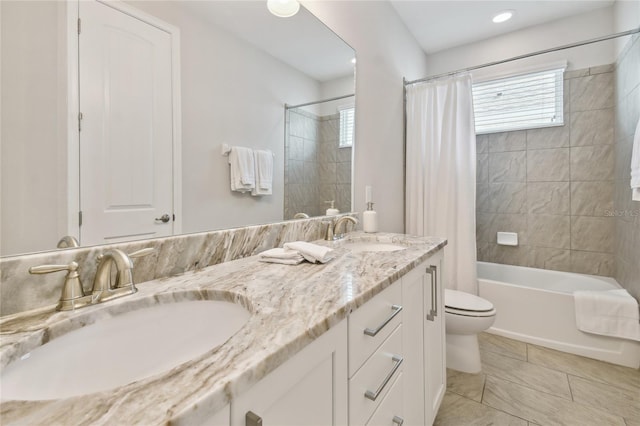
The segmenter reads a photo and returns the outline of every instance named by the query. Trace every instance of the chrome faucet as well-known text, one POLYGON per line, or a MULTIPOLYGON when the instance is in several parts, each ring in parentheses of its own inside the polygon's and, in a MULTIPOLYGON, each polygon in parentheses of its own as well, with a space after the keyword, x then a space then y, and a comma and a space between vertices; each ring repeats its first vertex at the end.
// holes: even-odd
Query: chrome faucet
POLYGON ((137 292, 133 279, 133 263, 131 259, 148 255, 154 252, 154 248, 144 248, 128 255, 117 249, 111 249, 98 256, 98 264, 91 294, 85 294, 78 272, 78 263, 72 261, 67 265, 43 265, 29 268, 29 273, 34 274, 43 274, 61 271, 68 271, 63 287, 62 294, 55 310, 62 311, 73 310, 81 307, 99 303, 108 300, 137 292), (115 281, 112 285, 112 265, 116 267, 115 281))
POLYGON ((358 220, 351 216, 344 216, 333 222, 329 222, 326 235, 325 240, 330 241, 339 239, 344 238, 344 234, 346 233, 346 227, 344 233, 338 234, 337 232, 340 226, 347 221, 351 222, 354 226, 358 224, 358 220))
POLYGON ((134 293, 137 291, 133 283, 132 271, 133 267, 133 263, 128 255, 117 249, 111 249, 98 256, 98 264, 92 290, 92 296, 95 302, 107 300, 112 298, 134 293), (112 273, 111 267, 115 264, 116 272, 115 283, 111 283, 112 273))

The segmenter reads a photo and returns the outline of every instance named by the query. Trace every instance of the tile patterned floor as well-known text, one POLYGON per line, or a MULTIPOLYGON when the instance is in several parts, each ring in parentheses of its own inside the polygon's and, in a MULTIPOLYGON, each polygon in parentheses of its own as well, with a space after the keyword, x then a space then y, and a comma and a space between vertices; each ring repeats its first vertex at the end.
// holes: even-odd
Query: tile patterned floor
POLYGON ((479 337, 483 370, 480 374, 466 374, 451 370, 447 371, 447 391, 434 425, 445 426, 490 425, 509 425, 624 426, 640 426, 640 371, 549 349, 486 333, 482 333, 479 337))

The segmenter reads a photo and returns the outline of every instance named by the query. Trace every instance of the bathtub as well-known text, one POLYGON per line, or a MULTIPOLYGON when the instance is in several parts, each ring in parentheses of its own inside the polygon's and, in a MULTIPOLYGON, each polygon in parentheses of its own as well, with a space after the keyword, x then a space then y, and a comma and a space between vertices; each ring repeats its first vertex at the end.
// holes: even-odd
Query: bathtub
POLYGON ((640 365, 640 342, 591 334, 580 331, 576 328, 574 301, 572 293, 575 290, 607 290, 620 288, 619 284, 611 278, 554 271, 524 267, 478 262, 479 295, 493 303, 497 312, 495 324, 487 332, 566 352, 601 360, 637 369, 640 365))

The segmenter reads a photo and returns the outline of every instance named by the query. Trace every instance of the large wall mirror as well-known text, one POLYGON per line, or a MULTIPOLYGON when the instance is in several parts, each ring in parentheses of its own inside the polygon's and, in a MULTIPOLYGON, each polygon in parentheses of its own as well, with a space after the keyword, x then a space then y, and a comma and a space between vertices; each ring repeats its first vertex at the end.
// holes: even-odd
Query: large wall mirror
POLYGON ((78 238, 82 246, 244 226, 324 214, 331 199, 340 211, 351 211, 355 52, 302 6, 294 17, 282 18, 270 14, 265 1, 0 1, 1 37, 1 204, 0 255, 5 256, 54 249, 65 234, 78 238), (230 190, 229 157, 223 154, 223 146, 239 146, 273 152, 272 194, 257 196, 230 190), (108 226, 126 223, 131 228, 121 235, 115 230, 109 238, 90 236, 89 223, 108 226), (97 198, 98 210, 109 210, 113 217, 104 221, 91 216, 90 199, 97 198), (153 145, 163 132, 169 134, 169 145, 164 151, 153 145), (165 196, 170 206, 149 213, 146 209, 165 196), (163 181, 168 189, 144 192, 154 179, 163 181), (106 126, 101 118, 126 121, 127 126, 106 126), (109 15, 104 32, 95 31, 103 13, 109 15), (138 230, 137 223, 146 221, 156 226, 152 231, 138 230), (106 183, 84 175, 98 169, 106 183), (146 164, 164 152, 169 162, 146 164), (102 85, 92 86, 86 82, 93 78, 102 85), (156 45, 169 48, 165 56, 156 45), (163 96, 157 87, 169 87, 163 96), (168 233, 155 233, 167 225, 168 233), (149 112, 137 115, 141 106, 149 112))

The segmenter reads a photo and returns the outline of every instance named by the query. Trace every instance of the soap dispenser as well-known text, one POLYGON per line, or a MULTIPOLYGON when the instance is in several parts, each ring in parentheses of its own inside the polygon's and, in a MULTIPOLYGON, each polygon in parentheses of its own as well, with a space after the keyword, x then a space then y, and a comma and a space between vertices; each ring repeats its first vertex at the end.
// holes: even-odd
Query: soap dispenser
POLYGON ((367 233, 373 233, 378 232, 378 225, 377 212, 373 210, 373 202, 367 202, 367 210, 363 212, 363 231, 367 233))
POLYGON ((326 211, 326 215, 329 216, 337 215, 341 212, 339 210, 334 207, 335 200, 331 200, 329 201, 325 201, 325 203, 330 204, 330 209, 329 207, 326 211))

